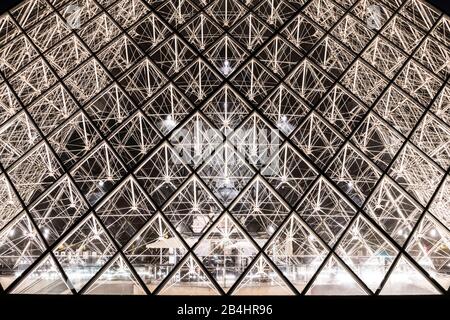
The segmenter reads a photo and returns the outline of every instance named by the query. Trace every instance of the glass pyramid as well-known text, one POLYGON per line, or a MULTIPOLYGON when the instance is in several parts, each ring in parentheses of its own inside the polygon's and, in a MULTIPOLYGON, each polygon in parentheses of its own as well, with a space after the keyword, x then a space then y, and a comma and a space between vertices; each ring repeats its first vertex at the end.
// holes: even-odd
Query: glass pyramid
POLYGON ((167 0, 27 0, 0 16, 0 292, 23 294, 299 295, 444 294, 450 288, 450 18, 422 0, 167 0))

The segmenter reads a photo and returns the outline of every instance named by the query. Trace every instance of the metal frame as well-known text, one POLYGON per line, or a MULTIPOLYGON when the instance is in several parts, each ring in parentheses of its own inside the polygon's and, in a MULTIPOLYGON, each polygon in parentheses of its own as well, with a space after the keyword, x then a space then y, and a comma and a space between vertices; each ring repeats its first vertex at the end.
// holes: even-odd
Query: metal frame
POLYGON ((428 294, 450 294, 450 201, 450 114, 447 106, 450 100, 448 35, 450 18, 420 0, 374 2, 370 0, 241 1, 237 0, 190 1, 98 0, 69 1, 29 0, 0 17, 0 264, 10 279, 0 277, 0 293, 61 293, 84 294, 100 292, 111 276, 132 284, 136 294, 183 294, 177 286, 186 273, 202 282, 202 294, 311 294, 331 269, 357 284, 349 294, 408 294, 389 282, 403 269, 421 276, 428 294), (51 274, 57 285, 37 289, 39 274, 51 274), (238 276, 229 282, 230 260, 242 267, 238 276), (250 291, 263 287, 265 278, 276 285, 264 291, 250 291), (74 16, 72 10, 75 3, 82 9, 74 16))

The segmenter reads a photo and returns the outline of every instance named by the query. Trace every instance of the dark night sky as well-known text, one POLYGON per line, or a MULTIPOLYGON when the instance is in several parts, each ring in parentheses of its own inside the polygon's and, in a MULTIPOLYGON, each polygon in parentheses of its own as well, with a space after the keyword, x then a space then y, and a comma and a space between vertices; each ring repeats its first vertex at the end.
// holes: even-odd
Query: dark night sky
POLYGON ((14 0, 1 0, 0 3, 0 12, 2 13, 7 10, 14 5, 21 2, 22 1, 14 0))
POLYGON ((428 2, 432 4, 438 8, 445 12, 449 15, 450 15, 450 1, 448 0, 429 0, 428 2))
POLYGON ((11 7, 18 3, 22 2, 21 1, 15 0, 1 0, 0 3, 0 12, 2 13, 7 10, 11 7))

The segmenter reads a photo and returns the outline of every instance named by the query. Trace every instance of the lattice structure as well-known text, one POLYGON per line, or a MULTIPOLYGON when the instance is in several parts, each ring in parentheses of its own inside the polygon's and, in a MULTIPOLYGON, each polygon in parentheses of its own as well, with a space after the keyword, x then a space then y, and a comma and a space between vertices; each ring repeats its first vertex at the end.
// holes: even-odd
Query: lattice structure
POLYGON ((27 0, 0 17, 0 292, 34 294, 295 295, 448 294, 450 284, 450 18, 421 0, 167 0, 27 0))

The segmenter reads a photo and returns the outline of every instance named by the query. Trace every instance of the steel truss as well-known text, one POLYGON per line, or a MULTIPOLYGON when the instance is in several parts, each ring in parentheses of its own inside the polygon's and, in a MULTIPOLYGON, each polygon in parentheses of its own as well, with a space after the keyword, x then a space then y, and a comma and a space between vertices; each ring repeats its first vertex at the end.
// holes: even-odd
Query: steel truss
POLYGON ((449 294, 450 283, 450 18, 421 0, 374 1, 370 0, 168 0, 27 0, 0 17, 0 293, 57 294, 155 294, 308 295, 449 294))

